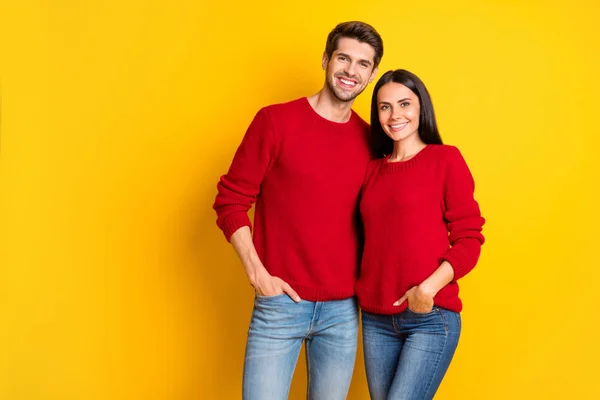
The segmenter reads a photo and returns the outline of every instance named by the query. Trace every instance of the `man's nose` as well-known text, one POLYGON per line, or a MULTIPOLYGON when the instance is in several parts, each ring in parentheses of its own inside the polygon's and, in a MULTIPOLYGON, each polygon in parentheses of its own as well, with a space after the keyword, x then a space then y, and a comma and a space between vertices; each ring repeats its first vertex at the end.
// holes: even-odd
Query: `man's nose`
POLYGON ((355 63, 349 62, 351 63, 348 63, 345 69, 345 72, 350 76, 354 76, 356 68, 356 67, 355 63))

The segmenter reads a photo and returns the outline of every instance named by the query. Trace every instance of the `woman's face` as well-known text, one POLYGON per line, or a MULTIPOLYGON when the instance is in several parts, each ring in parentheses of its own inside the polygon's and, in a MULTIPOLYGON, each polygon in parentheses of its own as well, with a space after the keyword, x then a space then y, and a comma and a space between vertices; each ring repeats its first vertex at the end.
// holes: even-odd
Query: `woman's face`
POLYGON ((394 141, 400 141, 418 134, 420 110, 419 98, 412 91, 402 84, 391 82, 382 86, 377 95, 379 121, 385 133, 394 141))

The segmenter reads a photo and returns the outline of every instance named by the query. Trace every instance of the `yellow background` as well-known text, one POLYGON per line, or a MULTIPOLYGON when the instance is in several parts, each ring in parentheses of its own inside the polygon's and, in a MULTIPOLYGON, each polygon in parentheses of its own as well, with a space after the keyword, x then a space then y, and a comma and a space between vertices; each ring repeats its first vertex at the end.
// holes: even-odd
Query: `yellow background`
MULTIPOLYGON (((304 0, 299 2, 264 1, 118 0, 3 0, 1 4, 2 100, 0 182, 0 398, 10 400, 148 400, 239 399, 243 354, 253 295, 238 259, 216 226, 212 205, 219 176, 225 172, 250 120, 261 106, 312 94, 321 88, 324 74, 319 65, 327 33, 340 21, 358 19, 374 24, 385 40, 382 70, 406 68, 421 76, 432 94, 443 139, 461 148, 475 176, 479 203, 488 222, 484 229, 487 240, 479 266, 462 281, 464 335, 437 399, 600 399, 598 330, 599 284, 598 248, 599 160, 599 17, 595 2, 454 1, 402 2, 304 0)), ((368 398, 361 348, 349 399, 368 398)), ((301 358, 289 398, 305 399, 305 363, 301 358)), ((354 106, 367 119, 371 85, 354 106)))

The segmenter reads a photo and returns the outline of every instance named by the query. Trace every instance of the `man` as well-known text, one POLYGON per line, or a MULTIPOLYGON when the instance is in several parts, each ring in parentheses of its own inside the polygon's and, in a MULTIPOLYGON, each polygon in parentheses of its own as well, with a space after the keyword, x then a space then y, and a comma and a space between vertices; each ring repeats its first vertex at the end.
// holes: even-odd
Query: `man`
POLYGON ((354 292, 358 263, 358 245, 356 219, 358 196, 370 156, 367 144, 369 127, 351 108, 354 100, 375 77, 383 52, 383 44, 379 35, 370 25, 360 22, 345 22, 335 27, 328 36, 321 64, 327 76, 323 88, 312 96, 263 108, 256 115, 236 153, 228 173, 221 177, 214 206, 218 216, 217 223, 238 254, 256 294, 246 349, 243 382, 243 398, 250 400, 286 399, 288 395, 293 373, 302 344, 306 343, 309 399, 346 399, 355 362, 358 324, 358 312, 354 292), (247 212, 256 201, 254 235, 247 212))

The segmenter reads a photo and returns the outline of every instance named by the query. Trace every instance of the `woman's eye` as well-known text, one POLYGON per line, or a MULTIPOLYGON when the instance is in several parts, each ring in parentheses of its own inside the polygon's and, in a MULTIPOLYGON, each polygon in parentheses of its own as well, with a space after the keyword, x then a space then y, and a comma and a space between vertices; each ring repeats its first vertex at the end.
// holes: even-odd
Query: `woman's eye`
POLYGON ((401 107, 406 107, 410 105, 410 103, 408 102, 403 102, 402 104, 401 102, 401 107))

